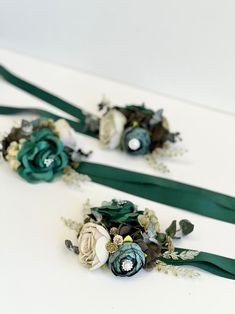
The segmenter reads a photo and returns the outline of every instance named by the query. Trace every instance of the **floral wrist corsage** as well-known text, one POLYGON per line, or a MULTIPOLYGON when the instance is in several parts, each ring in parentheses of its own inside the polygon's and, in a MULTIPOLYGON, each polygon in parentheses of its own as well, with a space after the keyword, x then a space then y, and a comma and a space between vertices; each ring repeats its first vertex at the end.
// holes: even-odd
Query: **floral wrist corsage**
POLYGON ((70 240, 65 241, 67 248, 78 254, 80 262, 85 265, 91 270, 95 270, 105 265, 117 276, 132 276, 139 272, 142 268, 149 270, 155 268, 160 271, 168 272, 172 271, 175 274, 179 274, 192 276, 197 275, 194 271, 180 267, 175 267, 167 264, 161 261, 161 257, 166 259, 170 258, 177 259, 193 259, 199 252, 186 250, 179 253, 174 250, 173 239, 175 238, 179 239, 181 235, 185 236, 193 231, 194 225, 187 220, 180 220, 178 229, 175 219, 171 224, 164 232, 161 232, 158 219, 152 210, 146 208, 144 211, 138 210, 135 204, 129 201, 121 201, 113 200, 110 202, 103 202, 100 207, 91 207, 88 201, 85 205, 85 218, 83 223, 78 223, 70 219, 62 218, 66 226, 77 232, 77 244, 74 246, 70 240))
POLYGON ((10 132, 10 133, 3 137, 1 144, 1 151, 4 159, 9 162, 11 168, 19 174, 23 178, 30 183, 34 183, 42 181, 51 182, 57 177, 61 176, 67 183, 76 183, 90 179, 86 176, 78 174, 75 170, 83 157, 87 157, 91 153, 86 154, 79 148, 76 139, 76 133, 69 125, 66 120, 62 119, 55 121, 48 119, 41 118, 32 121, 22 120, 20 127, 13 127, 10 132))
POLYGON ((161 109, 155 112, 152 110, 147 108, 143 105, 128 105, 124 107, 115 106, 111 108, 108 102, 104 101, 99 104, 99 109, 104 111, 103 115, 100 120, 99 131, 99 138, 104 147, 111 149, 120 149, 131 155, 144 155, 149 163, 154 168, 163 172, 169 172, 168 168, 158 160, 158 157, 173 157, 184 154, 184 150, 180 147, 174 148, 170 145, 180 139, 180 135, 178 132, 172 133, 169 128, 169 123, 165 116, 163 116, 163 110, 161 109))

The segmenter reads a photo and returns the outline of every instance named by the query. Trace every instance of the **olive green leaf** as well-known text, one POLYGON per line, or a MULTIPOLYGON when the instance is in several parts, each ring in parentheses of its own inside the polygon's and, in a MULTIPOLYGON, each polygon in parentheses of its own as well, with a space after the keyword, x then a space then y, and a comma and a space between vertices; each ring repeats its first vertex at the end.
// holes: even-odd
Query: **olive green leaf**
POLYGON ((183 235, 187 235, 191 233, 194 229, 194 225, 188 220, 186 219, 184 219, 180 221, 179 224, 181 228, 183 235))
POLYGON ((164 233, 158 233, 157 235, 157 239, 160 243, 164 243, 166 240, 166 234, 164 233))
POLYGON ((172 238, 175 236, 176 232, 176 220, 173 220, 170 226, 165 230, 167 234, 168 235, 172 238))

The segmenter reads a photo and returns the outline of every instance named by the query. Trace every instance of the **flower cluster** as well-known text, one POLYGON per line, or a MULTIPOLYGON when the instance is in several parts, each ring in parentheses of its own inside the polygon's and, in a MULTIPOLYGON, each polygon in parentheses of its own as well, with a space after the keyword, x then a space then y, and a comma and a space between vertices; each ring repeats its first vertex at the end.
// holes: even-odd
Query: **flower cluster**
POLYGON ((165 171, 168 169, 161 163, 154 162, 154 158, 163 156, 172 157, 183 154, 183 150, 179 148, 173 150, 170 143, 174 143, 180 138, 178 133, 172 133, 170 132, 168 120, 163 115, 163 110, 161 109, 155 112, 152 110, 147 108, 143 105, 128 105, 124 107, 115 106, 111 108, 108 103, 102 102, 99 106, 100 110, 104 110, 104 113, 100 120, 99 131, 99 138, 104 147, 111 149, 116 149, 118 148, 132 155, 144 155, 148 156, 147 160, 159 170, 165 171))
POLYGON ((69 182, 68 178, 74 178, 74 176, 79 180, 79 176, 75 170, 77 168, 82 157, 87 155, 82 152, 78 147, 75 132, 64 119, 54 120, 41 118, 31 121, 22 120, 20 127, 13 127, 8 135, 5 136, 1 142, 1 151, 4 158, 10 165, 13 170, 18 172, 19 175, 27 181, 31 183, 35 183, 41 181, 51 182, 55 178, 62 175, 69 182))
MULTIPOLYGON (((129 201, 123 201, 113 200, 110 202, 103 202, 100 207, 93 207, 89 206, 89 209, 82 224, 70 220, 63 219, 66 225, 77 232, 77 245, 73 245, 69 239, 65 241, 66 246, 78 255, 81 263, 86 265, 89 269, 94 270, 106 264, 115 276, 128 277, 135 275, 143 268, 149 270, 159 267, 160 258, 164 255, 165 257, 180 256, 174 251, 173 238, 179 238, 179 235, 186 235, 192 232, 194 228, 193 224, 187 220, 180 220, 178 230, 175 219, 171 224, 164 232, 161 232, 158 219, 153 211, 147 208, 143 211, 139 210, 136 205, 129 201)), ((195 256, 195 253, 185 253, 181 256, 195 256)))

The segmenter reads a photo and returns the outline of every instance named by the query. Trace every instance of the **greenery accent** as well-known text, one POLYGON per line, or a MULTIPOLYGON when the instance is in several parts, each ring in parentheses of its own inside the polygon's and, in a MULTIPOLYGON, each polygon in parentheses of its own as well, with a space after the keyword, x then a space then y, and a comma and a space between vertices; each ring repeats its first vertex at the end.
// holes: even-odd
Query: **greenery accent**
POLYGON ((61 220, 64 222, 65 226, 72 230, 76 231, 79 234, 81 230, 83 225, 82 223, 78 223, 75 221, 71 219, 67 219, 63 217, 61 217, 61 220))
POLYGON ((153 155, 155 155, 159 157, 171 158, 178 157, 184 155, 187 151, 187 150, 181 147, 174 147, 174 149, 170 143, 165 143, 163 147, 162 148, 158 148, 153 151, 153 155))
POLYGON ((158 161, 155 156, 157 154, 151 153, 148 154, 147 153, 144 157, 147 162, 153 169, 158 171, 162 173, 169 173, 170 171, 168 167, 162 162, 158 161))
POLYGON ((178 259, 185 260, 190 260, 195 258, 200 252, 198 251, 188 250, 187 250, 180 252, 180 253, 176 251, 171 252, 167 251, 165 251, 162 255, 163 258, 167 259, 180 260, 178 259))
POLYGON ((86 175, 80 174, 71 167, 69 166, 67 166, 64 170, 62 176, 62 178, 64 182, 73 186, 80 186, 82 182, 83 183, 86 182, 90 182, 91 180, 91 178, 90 177, 86 175))
POLYGON ((194 230, 194 226, 189 220, 185 219, 184 219, 180 221, 179 224, 181 228, 181 230, 183 234, 183 235, 187 235, 193 231, 194 230))
POLYGON ((123 243, 127 243, 130 242, 128 243, 132 242, 133 242, 133 241, 132 237, 128 235, 129 236, 127 236, 123 239, 123 243))
POLYGON ((156 267, 157 271, 162 272, 166 274, 172 274, 176 276, 180 276, 193 278, 201 276, 200 275, 200 273, 196 272, 189 268, 187 268, 180 266, 169 265, 159 260, 157 260, 156 263, 156 267))

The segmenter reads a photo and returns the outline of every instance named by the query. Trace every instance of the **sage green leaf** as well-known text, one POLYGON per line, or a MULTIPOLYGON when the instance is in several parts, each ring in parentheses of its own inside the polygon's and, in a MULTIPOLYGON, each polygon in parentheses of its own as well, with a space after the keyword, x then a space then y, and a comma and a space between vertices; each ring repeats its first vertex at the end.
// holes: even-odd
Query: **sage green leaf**
POLYGON ((157 237, 158 242, 163 243, 165 242, 166 238, 166 234, 164 233, 159 233, 158 232, 157 237))
POLYGON ((183 235, 187 235, 191 233, 194 229, 194 225, 188 220, 186 219, 184 219, 180 221, 179 224, 181 228, 183 235))
POLYGON ((165 230, 167 234, 168 235, 172 238, 175 236, 176 232, 176 220, 173 220, 170 226, 165 230))

